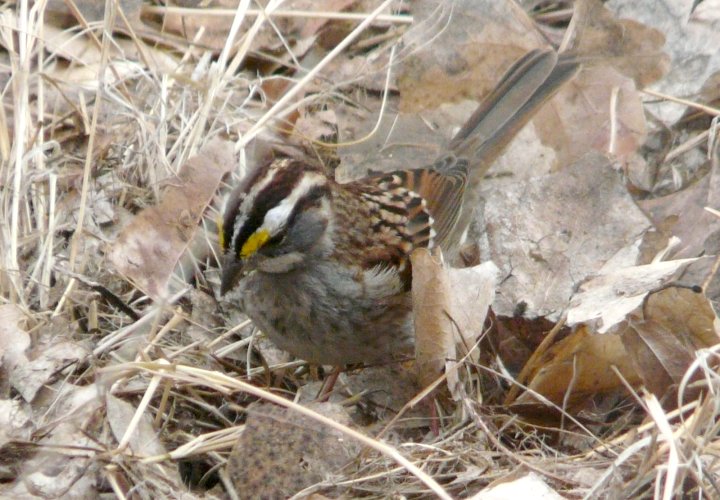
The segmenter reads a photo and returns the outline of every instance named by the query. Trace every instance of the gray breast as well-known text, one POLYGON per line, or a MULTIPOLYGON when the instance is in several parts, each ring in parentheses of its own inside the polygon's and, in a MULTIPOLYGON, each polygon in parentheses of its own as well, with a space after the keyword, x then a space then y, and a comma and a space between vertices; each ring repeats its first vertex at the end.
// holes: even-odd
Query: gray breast
POLYGON ((311 268, 304 267, 288 273, 269 274, 257 271, 244 278, 235 290, 245 312, 255 323, 279 347, 302 359, 315 363, 337 365, 362 362, 374 363, 407 357, 412 354, 413 338, 410 295, 402 291, 398 278, 380 269, 371 271, 359 272, 344 268, 327 268, 330 264, 324 263, 311 268))

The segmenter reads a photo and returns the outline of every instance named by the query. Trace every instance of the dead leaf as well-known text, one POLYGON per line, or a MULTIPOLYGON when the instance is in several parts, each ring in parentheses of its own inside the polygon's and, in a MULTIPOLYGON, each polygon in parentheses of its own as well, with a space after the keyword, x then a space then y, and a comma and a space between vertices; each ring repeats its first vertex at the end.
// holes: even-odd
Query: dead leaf
POLYGON ((580 56, 585 65, 598 64, 611 65, 622 74, 633 79, 638 88, 643 88, 661 78, 669 69, 670 64, 669 57, 661 50, 665 42, 662 32, 630 19, 619 19, 598 0, 584 0, 574 2, 573 22, 575 26, 575 35, 567 50, 580 56))
POLYGON ((677 236, 681 241, 681 245, 671 254, 677 257, 693 257, 704 254, 709 255, 717 254, 720 249, 720 219, 705 210, 706 206, 720 208, 720 164, 716 162, 711 171, 696 182, 677 192, 661 197, 639 201, 638 203, 646 212, 660 230, 664 232, 666 236, 677 236))
POLYGON ((455 351, 452 322, 450 316, 450 295, 449 279, 442 263, 442 256, 438 254, 432 255, 425 249, 417 249, 411 255, 413 278, 412 294, 415 335, 415 361, 419 382, 423 388, 433 383, 443 372, 447 357, 455 357, 455 351))
POLYGON ((488 310, 494 299, 499 270, 493 262, 486 262, 476 266, 467 268, 448 268, 451 297, 451 304, 450 315, 454 325, 459 334, 456 338, 456 343, 464 345, 460 355, 465 355, 468 349, 475 345, 483 331, 484 325, 488 310))
MULTIPOLYGON (((579 402, 595 394, 624 389, 613 367, 632 385, 643 384, 660 398, 665 397, 668 403, 675 405, 671 388, 679 383, 695 357, 695 350, 716 345, 720 338, 714 326, 715 315, 707 299, 702 295, 685 289, 669 288, 658 292, 657 289, 667 283, 678 270, 696 259, 687 259, 612 270, 583 284, 579 293, 574 297, 568 314, 567 323, 576 328, 569 336, 558 342, 526 369, 532 373, 528 387, 555 402, 579 402)), ((518 399, 518 403, 530 403, 534 397, 526 392, 518 399)))
POLYGON ((82 387, 76 386, 63 379, 50 391, 39 397, 34 403, 40 407, 49 408, 45 420, 50 423, 42 429, 42 437, 37 441, 39 451, 24 463, 19 473, 22 480, 15 484, 17 495, 26 490, 37 496, 44 498, 91 498, 98 492, 97 478, 102 466, 92 458, 92 450, 97 450, 98 441, 90 435, 95 435, 97 425, 101 422, 97 415, 102 399, 99 394, 100 384, 92 384, 82 387), (71 446, 74 452, 66 453, 67 446, 71 446), (87 450, 86 453, 77 453, 81 450, 87 450))
POLYGON ((527 15, 514 2, 487 0, 465 0, 453 2, 443 2, 435 0, 412 1, 411 8, 416 23, 403 37, 404 49, 400 56, 403 61, 397 76, 401 97, 400 112, 414 113, 435 108, 442 104, 457 102, 464 99, 478 100, 496 86, 498 77, 517 59, 530 50, 544 46, 544 41, 527 15))
MULTIPOLYGON (((412 289, 415 336, 415 366, 421 386, 426 387, 436 380, 444 371, 448 374, 448 386, 456 399, 460 397, 459 379, 456 367, 460 360, 474 348, 483 330, 487 311, 494 297, 497 280, 497 267, 491 262, 467 269, 452 269, 443 264, 441 254, 432 255, 425 248, 412 252, 413 285, 412 289)), ((477 359, 477 352, 471 359, 477 359)))
MULTIPOLYGON (((162 443, 161 443, 153 426, 150 414, 144 413, 141 417, 130 438, 128 445, 133 454, 141 456, 153 456, 165 454, 166 450, 162 443)), ((133 405, 114 396, 108 392, 105 397, 107 416, 107 420, 115 438, 118 442, 122 440, 137 410, 133 405)))
POLYGON ((90 351, 76 342, 63 340, 62 338, 56 338, 51 344, 39 346, 33 349, 34 352, 29 354, 29 360, 15 368, 11 373, 9 378, 12 385, 22 396, 25 401, 30 402, 35 398, 39 390, 58 375, 58 371, 71 365, 75 362, 88 356, 90 351))
POLYGON ((166 295, 168 281, 178 261, 199 227, 198 223, 223 176, 233 168, 232 148, 229 142, 213 141, 185 164, 176 185, 169 186, 165 191, 160 205, 143 210, 122 231, 108 252, 110 260, 117 270, 150 296, 157 300, 166 295))
MULTIPOLYGON (((276 58, 290 62, 295 58, 300 58, 312 47, 318 32, 330 22, 327 18, 302 16, 274 16, 271 23, 266 22, 252 40, 251 49, 257 54, 270 53, 276 58), (293 54, 286 52, 289 47, 293 54)), ((203 13, 202 9, 237 9, 239 2, 235 0, 214 0, 202 3, 202 7, 197 7, 197 12, 190 14, 169 10, 163 14, 163 31, 179 35, 194 44, 200 44, 217 52, 223 49, 227 42, 234 15, 230 13, 222 15, 203 13)), ((357 0, 290 0, 283 3, 282 10, 296 11, 339 12, 353 5, 357 0)), ((244 34, 255 21, 255 16, 247 16, 239 32, 244 34)))
POLYGON ((665 402, 673 406, 677 403, 674 398, 675 390, 696 356, 696 350, 710 347, 720 342, 720 332, 715 327, 716 315, 708 299, 701 293, 695 293, 686 289, 668 288, 650 296, 645 307, 634 312, 628 322, 628 328, 621 334, 624 344, 646 387, 660 399, 665 398, 665 402))
MULTIPOLYGON (((102 22, 105 16, 105 3, 94 0, 74 0, 70 3, 60 0, 48 0, 45 12, 45 20, 54 23, 57 27, 66 28, 77 26, 83 20, 90 25, 98 22, 102 22)), ((129 20, 139 24, 141 0, 119 0, 116 6, 121 9, 125 17, 129 20)), ((116 19, 116 26, 124 29, 125 25, 119 15, 116 19)))
POLYGON ((0 401, 0 450, 8 441, 15 440, 25 441, 31 439, 31 433, 34 428, 32 417, 31 409, 21 401, 17 400, 8 400, 4 399, 0 401))
POLYGON ((627 267, 635 265, 638 252, 635 244, 651 225, 626 190, 621 176, 607 159, 597 154, 589 154, 573 165, 557 173, 541 176, 522 183, 486 192, 485 218, 487 242, 485 260, 493 260, 507 279, 502 279, 493 308, 497 315, 513 317, 519 304, 523 304, 525 318, 542 316, 555 323, 567 304, 578 283, 599 271, 607 261, 616 257, 627 267))
POLYGON ((566 323, 570 326, 584 324, 601 334, 613 331, 621 325, 623 329, 628 316, 639 308, 649 294, 668 282, 682 268, 696 259, 682 259, 684 260, 663 261, 641 266, 605 269, 600 271, 599 275, 582 284, 578 292, 572 297, 566 323))
POLYGON ((538 500, 561 500, 564 498, 554 490, 536 473, 531 472, 521 477, 510 481, 500 482, 496 482, 469 498, 472 500, 503 500, 519 498, 530 498, 538 500))
POLYGON ((21 323, 25 321, 26 317, 18 305, 14 304, 5 304, 0 306, 0 367, 5 377, 12 373, 16 367, 26 362, 27 358, 25 352, 29 348, 31 343, 29 335, 20 327, 21 323))
POLYGON ((627 161, 644 142, 646 135, 645 113, 642 100, 631 79, 620 74, 614 68, 607 66, 583 67, 577 77, 560 90, 550 104, 540 109, 535 119, 537 133, 543 142, 551 147, 558 157, 558 164, 563 167, 577 161, 590 150, 610 155, 622 161, 627 161))
MULTIPOLYGON (((670 70, 661 81, 653 85, 653 89, 676 97, 686 97, 698 94, 707 80, 720 70, 720 39, 717 35, 720 30, 720 16, 711 12, 716 8, 711 1, 700 2, 668 0, 611 0, 605 5, 619 17, 633 20, 654 28, 663 33, 666 39, 665 49, 670 55, 672 62, 670 70)), ((665 101, 660 101, 648 106, 652 113, 669 126, 681 118, 686 109, 686 105, 665 101)))
POLYGON ((573 405, 584 402, 590 397, 618 389, 625 390, 613 367, 632 385, 638 385, 641 380, 620 336, 616 334, 597 335, 587 327, 583 326, 574 331, 571 335, 553 345, 530 369, 531 373, 527 384, 528 390, 517 398, 517 404, 523 404, 537 402, 537 398, 531 392, 536 392, 563 408, 571 410, 573 405))

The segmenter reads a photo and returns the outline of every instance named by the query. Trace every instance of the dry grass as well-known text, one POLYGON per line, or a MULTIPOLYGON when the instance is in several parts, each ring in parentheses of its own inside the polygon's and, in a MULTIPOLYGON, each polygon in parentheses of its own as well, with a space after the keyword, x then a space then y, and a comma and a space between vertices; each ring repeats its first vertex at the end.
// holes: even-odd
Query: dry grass
MULTIPOLYGON (((241 174, 244 149, 274 119, 285 117, 307 100, 296 97, 321 69, 365 31, 387 2, 365 19, 309 73, 299 75, 281 99, 267 106, 260 91, 267 78, 245 69, 253 37, 267 21, 261 16, 252 17, 247 30, 238 29, 250 2, 242 2, 227 44, 215 59, 199 45, 175 54, 176 65, 168 70, 155 59, 173 43, 151 51, 120 14, 110 9, 104 21, 87 23, 82 43, 95 46, 99 54, 83 81, 78 66, 68 66, 59 46, 49 46, 41 13, 44 2, 0 6, 0 34, 16 51, 1 64, 8 65, 0 118, 0 305, 14 305, 22 311, 24 329, 33 337, 35 358, 60 339, 81 346, 86 354, 56 368, 30 403, 1 381, 2 399, 19 401, 31 415, 27 438, 4 441, 0 491, 8 491, 41 460, 80 461, 95 491, 113 492, 117 497, 169 498, 181 496, 178 463, 200 475, 219 470, 242 430, 243 408, 260 397, 309 415, 359 441, 367 450, 341 474, 312 489, 330 495, 383 497, 387 495, 459 497, 474 493, 490 483, 532 470, 567 498, 674 497, 720 497, 718 474, 720 396, 718 392, 717 349, 701 351, 680 392, 680 410, 666 411, 653 395, 641 393, 584 415, 565 414, 563 423, 521 420, 495 396, 513 382, 501 373, 470 367, 475 390, 443 417, 440 435, 419 434, 402 421, 380 440, 373 438, 377 431, 349 429, 290 401, 294 392, 314 378, 302 363, 259 364, 246 350, 251 324, 222 318, 210 294, 218 276, 210 248, 215 237, 211 226, 201 235, 195 260, 184 269, 188 279, 173 278, 165 301, 153 301, 115 273, 105 255, 126 220, 143 208, 157 204, 164 186, 171 182, 187 160, 214 137, 228 137, 237 143, 241 174), (142 456, 131 451, 133 434, 149 422, 166 452, 142 456), (131 404, 135 412, 116 430, 106 405, 108 394, 131 404), (115 38, 101 35, 102 28, 116 23, 125 34, 121 51, 115 38), (73 84, 58 80, 62 69, 72 69, 73 84), (125 56, 133 47, 138 57, 125 56)), ((342 89, 328 87, 314 98, 325 99, 342 89)), ((217 204, 208 208, 208 221, 216 217, 217 204)), ((225 495, 218 486, 210 494, 225 495)))

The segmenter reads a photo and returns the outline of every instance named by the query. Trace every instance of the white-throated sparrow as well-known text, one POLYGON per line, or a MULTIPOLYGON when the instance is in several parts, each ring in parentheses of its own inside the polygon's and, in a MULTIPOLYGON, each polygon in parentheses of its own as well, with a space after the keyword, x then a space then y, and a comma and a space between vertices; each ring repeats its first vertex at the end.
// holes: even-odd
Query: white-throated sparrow
POLYGON ((533 50, 516 62, 452 140, 447 153, 425 168, 392 172, 340 185, 318 165, 288 158, 277 159, 254 170, 229 196, 224 217, 221 241, 224 253, 221 291, 229 301, 236 301, 253 322, 282 349, 313 363, 340 365, 349 363, 385 361, 412 353, 413 335, 410 294, 411 278, 409 256, 414 248, 440 246, 445 252, 456 247, 468 224, 475 186, 513 136, 552 95, 576 72, 577 65, 549 50, 533 50))

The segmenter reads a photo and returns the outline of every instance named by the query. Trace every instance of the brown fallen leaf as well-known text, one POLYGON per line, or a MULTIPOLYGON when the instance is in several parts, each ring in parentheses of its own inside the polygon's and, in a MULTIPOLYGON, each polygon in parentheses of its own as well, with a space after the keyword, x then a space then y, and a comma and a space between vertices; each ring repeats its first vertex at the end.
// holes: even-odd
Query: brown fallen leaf
POLYGON ((19 306, 15 304, 4 304, 0 306, 0 369, 5 380, 14 370, 18 366, 27 362, 26 350, 30 347, 31 342, 28 333, 20 326, 27 319, 19 306))
POLYGON ((9 456, 2 449, 9 441, 14 440, 27 441, 31 439, 31 435, 34 428, 31 410, 25 403, 19 400, 0 399, 0 455, 9 456))
POLYGON ((574 35, 566 50, 579 55, 586 65, 611 65, 622 74, 633 79, 638 88, 643 88, 663 77, 670 68, 670 60, 668 55, 661 50, 666 40, 662 32, 631 19, 619 19, 599 0, 583 0, 574 2, 573 24, 575 25, 574 35))
POLYGON ((435 0, 412 1, 411 7, 415 25, 403 36, 404 48, 401 57, 403 61, 397 76, 401 97, 400 112, 414 113, 435 108, 444 103, 457 102, 464 99, 479 99, 495 86, 498 78, 514 61, 531 49, 543 47, 545 43, 529 17, 514 2, 491 0, 464 0, 453 2, 439 2, 435 0))
POLYGON ((631 78, 622 75, 610 66, 595 66, 583 67, 578 76, 561 90, 549 105, 541 108, 535 119, 537 132, 543 143, 551 147, 558 157, 558 163, 561 168, 578 160, 589 151, 597 151, 626 162, 643 143, 646 136, 645 112, 641 98, 631 78))
POLYGON ((21 479, 13 484, 12 490, 3 493, 14 498, 89 498, 97 496, 96 474, 100 473, 101 466, 95 462, 90 453, 78 453, 78 450, 97 450, 98 442, 94 435, 101 420, 98 415, 102 402, 99 383, 85 386, 77 386, 64 379, 54 384, 53 388, 33 403, 39 408, 46 408, 45 424, 39 438, 35 442, 38 446, 36 452, 19 467, 18 475, 21 479))
MULTIPOLYGON (((557 343, 525 369, 532 373, 528 387, 558 404, 580 402, 599 393, 625 390, 613 367, 633 386, 643 384, 660 398, 666 397, 668 403, 675 404, 673 388, 679 383, 695 357, 695 350, 717 344, 720 338, 713 324, 716 317, 707 299, 702 295, 686 289, 670 288, 658 290, 669 284, 676 273, 695 259, 687 259, 614 270, 585 282, 573 299, 566 322, 575 329, 569 336, 557 343)), ((530 403, 534 396, 526 393, 517 399, 517 403, 530 403)))
MULTIPOLYGON (((81 21, 90 24, 102 22, 105 16, 105 4, 94 0, 74 0, 71 2, 66 2, 62 0, 48 0, 45 12, 45 21, 61 28, 68 28, 78 26, 81 21)), ((125 17, 133 24, 140 24, 140 7, 142 2, 139 0, 119 0, 115 7, 121 9, 125 17)), ((116 22, 116 27, 123 27, 125 26, 121 18, 117 15, 116 22)))
MULTIPOLYGON (((236 0, 210 0, 197 7, 197 11, 192 13, 180 12, 174 9, 167 9, 163 14, 163 31, 179 35, 194 44, 199 43, 216 51, 222 50, 226 44, 234 18, 234 11, 240 3, 236 0), (225 9, 223 15, 203 13, 203 9, 225 9)), ((321 16, 274 16, 271 23, 266 22, 252 40, 251 49, 257 54, 270 54, 276 58, 290 63, 295 58, 301 58, 312 46, 320 30, 331 21, 321 16), (288 47, 294 54, 287 52, 288 47)), ((352 6, 358 0, 290 0, 283 3, 281 9, 287 11, 312 12, 340 12, 352 6)), ((248 15, 239 31, 242 36, 255 20, 255 15, 248 15)))
POLYGON ((679 191, 662 197, 638 201, 641 208, 646 211, 653 222, 667 237, 676 236, 680 239, 680 244, 671 255, 681 258, 693 257, 704 254, 709 255, 717 254, 720 249, 718 243, 720 236, 720 218, 713 215, 703 208, 707 206, 720 209, 720 162, 715 162, 710 171, 699 180, 679 191))
POLYGON ((232 145, 228 142, 217 140, 210 143, 184 165, 176 184, 169 186, 163 194, 161 204, 143 210, 124 228, 108 252, 110 260, 117 270, 139 288, 156 300, 166 295, 168 281, 178 261, 200 227, 198 223, 224 175, 233 168, 232 145))
POLYGON ((678 403, 675 399, 677 386, 694 360, 698 349, 711 347, 720 342, 720 332, 715 325, 717 317, 708 299, 701 293, 696 293, 688 289, 668 288, 650 296, 645 306, 635 311, 629 319, 627 328, 622 334, 622 340, 646 387, 665 403, 673 407, 678 403))
POLYGON ((473 351, 483 331, 487 311, 494 297, 497 280, 497 267, 491 262, 465 269, 452 269, 443 264, 441 256, 437 253, 433 255, 426 249, 418 249, 411 256, 413 275, 413 311, 416 340, 415 345, 415 366, 421 386, 426 387, 436 380, 444 371, 448 374, 447 382, 451 392, 457 400, 461 395, 460 382, 456 366, 466 354, 471 354, 471 359, 478 359, 477 350, 473 351))
POLYGON ((423 388, 433 383, 443 372, 447 358, 455 355, 453 327, 450 315, 450 287, 447 273, 443 266, 441 253, 432 254, 427 249, 417 249, 411 255, 413 278, 412 296, 413 302, 413 316, 415 332, 415 364, 419 382, 423 388))
POLYGON ((87 357, 91 352, 77 342, 64 340, 60 337, 54 340, 48 345, 37 346, 29 355, 30 359, 13 370, 9 378, 11 384, 22 396, 28 402, 32 401, 40 390, 51 380, 58 375, 58 370, 72 365, 72 363, 87 357))
POLYGON ((580 404, 599 394, 625 389, 613 368, 627 381, 632 385, 638 385, 641 380, 619 334, 598 335, 586 326, 581 326, 570 335, 550 347, 529 370, 528 390, 520 395, 516 401, 519 405, 537 402, 537 397, 531 393, 538 393, 559 406, 571 410, 575 404, 580 404))
MULTIPOLYGON (((619 17, 631 19, 661 31, 666 39, 665 49, 672 59, 672 64, 668 73, 651 88, 668 95, 679 97, 696 96, 712 75, 720 71, 720 37, 716 36, 720 28, 720 18, 717 14, 717 2, 711 1, 678 3, 674 0, 611 0, 605 5, 619 17)), ((687 109, 685 105, 662 99, 649 106, 649 111, 667 126, 671 126, 681 118, 687 109)))

